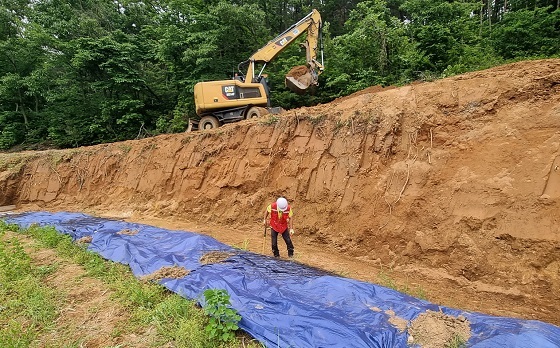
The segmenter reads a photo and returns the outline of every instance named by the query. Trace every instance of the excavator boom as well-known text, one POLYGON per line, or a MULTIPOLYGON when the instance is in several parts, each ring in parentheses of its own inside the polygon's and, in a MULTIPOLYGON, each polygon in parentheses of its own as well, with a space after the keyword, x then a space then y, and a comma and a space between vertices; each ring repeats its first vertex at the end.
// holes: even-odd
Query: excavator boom
POLYGON ((273 59, 295 40, 304 33, 307 34, 305 42, 301 44, 306 50, 306 60, 307 64, 304 66, 297 66, 291 69, 286 78, 285 82, 287 87, 293 91, 300 94, 304 93, 310 86, 318 84, 318 75, 324 70, 322 52, 322 47, 319 47, 321 36, 321 30, 322 24, 321 17, 318 11, 314 9, 306 16, 269 42, 250 57, 248 61, 242 62, 239 66, 249 64, 245 77, 251 81, 257 81, 261 74, 255 75, 255 63, 262 63, 265 65, 273 59), (321 56, 321 63, 317 59, 319 49, 321 56))

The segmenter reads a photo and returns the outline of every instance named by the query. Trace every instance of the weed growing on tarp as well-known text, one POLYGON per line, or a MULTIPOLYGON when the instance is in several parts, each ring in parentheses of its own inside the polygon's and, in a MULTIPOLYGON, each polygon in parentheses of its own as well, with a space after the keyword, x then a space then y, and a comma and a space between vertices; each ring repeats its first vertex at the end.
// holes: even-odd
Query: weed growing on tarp
POLYGON ((205 330, 211 339, 217 339, 226 342, 235 338, 235 331, 239 329, 237 325, 241 318, 237 313, 235 309, 231 308, 230 297, 226 290, 220 289, 209 289, 204 291, 205 303, 203 308, 205 312, 210 318, 205 330))

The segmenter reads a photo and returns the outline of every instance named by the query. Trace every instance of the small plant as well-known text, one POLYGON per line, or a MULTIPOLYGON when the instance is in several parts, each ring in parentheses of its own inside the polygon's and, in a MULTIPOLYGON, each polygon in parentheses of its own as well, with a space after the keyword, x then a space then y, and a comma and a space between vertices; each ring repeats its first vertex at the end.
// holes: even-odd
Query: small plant
POLYGON ((347 121, 342 121, 344 120, 337 119, 335 124, 334 127, 333 131, 336 132, 337 132, 348 125, 347 121))
POLYGON ((237 324, 241 318, 233 308, 231 308, 230 297, 225 289, 209 289, 204 292, 205 302, 204 311, 210 318, 205 330, 211 339, 217 339, 226 342, 235 338, 235 331, 239 329, 237 324))
POLYGON ((119 146, 119 147, 121 151, 123 154, 124 155, 128 154, 132 148, 132 146, 130 145, 126 145, 122 144, 120 145, 119 146))
POLYGON ((239 245, 235 245, 233 246, 237 249, 244 250, 248 250, 249 245, 249 241, 246 237, 239 245))
POLYGON ((466 343, 465 341, 459 334, 455 333, 451 339, 445 344, 445 348, 466 348, 466 343))
POLYGON ((379 284, 388 288, 399 291, 398 290, 398 286, 394 280, 390 275, 383 271, 380 271, 378 275, 378 280, 379 284))
POLYGON ((326 118, 326 115, 321 114, 319 115, 314 116, 312 115, 308 116, 308 120, 315 126, 316 126, 324 122, 326 118))
POLYGON ((47 154, 47 158, 49 158, 52 166, 55 167, 63 161, 63 153, 59 151, 49 151, 47 154))
POLYGON ((427 294, 425 290, 419 286, 416 285, 412 287, 406 283, 403 285, 399 284, 394 280, 389 272, 381 270, 378 275, 378 283, 381 285, 392 289, 409 295, 423 300, 427 300, 427 294))
POLYGON ((279 122, 280 118, 279 117, 272 114, 269 114, 267 118, 262 120, 261 123, 267 125, 273 125, 279 122))

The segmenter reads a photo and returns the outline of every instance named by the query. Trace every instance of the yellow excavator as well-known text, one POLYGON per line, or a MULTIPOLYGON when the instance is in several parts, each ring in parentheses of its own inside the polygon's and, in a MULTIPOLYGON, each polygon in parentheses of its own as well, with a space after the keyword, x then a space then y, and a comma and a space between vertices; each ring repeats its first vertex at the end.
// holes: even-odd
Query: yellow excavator
POLYGON ((321 41, 321 30, 322 24, 321 17, 318 11, 314 9, 313 11, 254 53, 247 61, 241 62, 238 66, 239 73, 229 80, 198 82, 194 88, 194 93, 196 112, 200 119, 189 121, 189 130, 217 128, 223 124, 261 116, 267 113, 278 113, 280 108, 272 108, 270 104, 270 91, 263 71, 267 64, 304 33, 307 33, 306 40, 302 45, 306 50, 307 65, 293 67, 285 78, 285 84, 291 90, 299 94, 303 94, 311 87, 318 85, 318 76, 324 71, 322 46, 318 47, 321 41), (262 68, 257 72, 257 64, 262 64, 262 68), (245 65, 247 70, 243 76, 242 69, 245 65), (320 53, 320 63, 318 59, 318 49, 320 53))

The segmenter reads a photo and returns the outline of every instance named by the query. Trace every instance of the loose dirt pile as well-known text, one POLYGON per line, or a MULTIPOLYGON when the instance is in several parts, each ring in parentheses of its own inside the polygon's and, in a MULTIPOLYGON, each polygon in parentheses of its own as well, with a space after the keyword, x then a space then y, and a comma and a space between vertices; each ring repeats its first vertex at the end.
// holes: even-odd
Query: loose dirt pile
POLYGON ((178 279, 187 276, 190 272, 183 267, 175 266, 169 266, 167 267, 163 267, 156 271, 148 275, 141 277, 141 280, 148 282, 152 281, 156 282, 166 278, 178 279))
POLYGON ((296 260, 362 280, 377 281, 379 272, 388 270, 395 283, 423 289, 429 300, 445 305, 494 314, 542 320, 560 325, 557 309, 560 302, 560 99, 560 59, 522 62, 436 81, 395 88, 367 91, 319 106, 288 111, 280 117, 244 121, 208 131, 181 134, 68 150, 0 155, 0 205, 15 204, 21 210, 71 210, 205 233, 232 245, 245 244, 250 251, 269 250, 269 240, 263 240, 261 221, 264 207, 280 195, 286 196, 294 208, 296 260))
POLYGON ((135 230, 125 229, 118 232, 117 233, 117 234, 122 235, 132 235, 130 236, 137 235, 139 232, 139 230, 135 230))
POLYGON ((406 330, 408 325, 408 324, 407 320, 400 317, 396 316, 396 313, 392 310, 386 310, 385 313, 390 316, 389 317, 389 322, 394 326, 400 330, 402 332, 406 330))
POLYGON ((223 262, 230 257, 233 256, 233 253, 214 251, 213 251, 203 255, 199 260, 201 264, 210 264, 219 263, 223 262))
POLYGON ((291 69, 290 70, 286 75, 286 76, 290 77, 299 78, 309 73, 309 69, 304 65, 299 65, 301 66, 296 66, 291 69))
POLYGON ((76 243, 81 244, 87 244, 92 242, 93 238, 92 236, 86 236, 81 238, 80 238, 76 240, 76 243))
POLYGON ((285 85, 292 91, 299 94, 305 94, 308 90, 309 87, 315 88, 316 87, 313 83, 313 79, 309 69, 305 66, 295 66, 288 72, 285 78, 285 85))
POLYGON ((408 330, 409 336, 409 341, 419 345, 424 348, 458 347, 467 342, 471 335, 470 325, 467 319, 461 316, 456 318, 445 314, 441 312, 428 311, 419 315, 411 324, 408 330))

